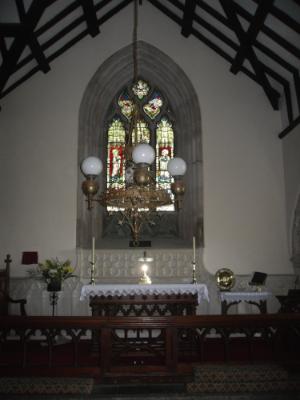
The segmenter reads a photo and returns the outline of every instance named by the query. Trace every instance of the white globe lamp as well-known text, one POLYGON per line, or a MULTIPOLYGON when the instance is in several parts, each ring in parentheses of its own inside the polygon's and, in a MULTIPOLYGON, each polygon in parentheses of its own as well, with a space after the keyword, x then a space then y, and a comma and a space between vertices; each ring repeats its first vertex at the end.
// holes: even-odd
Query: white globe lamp
POLYGON ((155 158, 155 152, 153 148, 148 144, 144 143, 142 143, 135 146, 132 155, 133 160, 135 164, 147 164, 149 165, 153 163, 155 158))
POLYGON ((102 171, 103 170, 103 166, 102 162, 99 158, 90 156, 92 157, 90 157, 86 158, 82 163, 81 165, 81 169, 84 175, 87 176, 95 176, 99 175, 102 171))
POLYGON ((187 168, 186 163, 182 158, 178 157, 174 157, 168 162, 167 169, 171 176, 183 176, 185 173, 187 168))

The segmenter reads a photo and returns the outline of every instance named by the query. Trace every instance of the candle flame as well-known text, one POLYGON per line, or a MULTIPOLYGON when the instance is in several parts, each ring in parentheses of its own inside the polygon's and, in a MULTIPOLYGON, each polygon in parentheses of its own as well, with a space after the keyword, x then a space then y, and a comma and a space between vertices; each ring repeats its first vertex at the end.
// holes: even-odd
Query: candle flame
POLYGON ((148 265, 146 264, 144 264, 141 266, 142 272, 146 273, 148 270, 148 265))

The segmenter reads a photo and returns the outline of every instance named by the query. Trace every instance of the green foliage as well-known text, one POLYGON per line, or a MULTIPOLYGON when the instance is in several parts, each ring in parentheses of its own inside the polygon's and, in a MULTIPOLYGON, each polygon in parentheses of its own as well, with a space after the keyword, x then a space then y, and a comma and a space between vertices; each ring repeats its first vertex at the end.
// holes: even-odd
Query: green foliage
POLYGON ((61 282, 71 277, 74 277, 74 269, 71 265, 70 260, 60 261, 56 258, 54 259, 46 259, 43 263, 39 263, 36 270, 32 270, 28 271, 31 277, 44 281, 48 284, 51 282, 61 282))

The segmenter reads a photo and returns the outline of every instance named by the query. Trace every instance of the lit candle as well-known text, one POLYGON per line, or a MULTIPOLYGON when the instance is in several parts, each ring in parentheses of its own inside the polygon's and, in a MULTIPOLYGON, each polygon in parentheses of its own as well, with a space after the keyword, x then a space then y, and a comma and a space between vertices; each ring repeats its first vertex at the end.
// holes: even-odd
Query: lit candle
POLYGON ((95 263, 95 237, 92 237, 92 265, 96 264, 95 263))
POLYGON ((196 263, 196 239, 194 235, 193 238, 193 263, 196 263))

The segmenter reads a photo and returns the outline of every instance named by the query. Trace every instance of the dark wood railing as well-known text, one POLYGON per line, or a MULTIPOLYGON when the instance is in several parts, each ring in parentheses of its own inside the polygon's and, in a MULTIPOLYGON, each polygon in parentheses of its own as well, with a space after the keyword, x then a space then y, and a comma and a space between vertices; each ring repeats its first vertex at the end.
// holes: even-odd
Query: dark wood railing
POLYGON ((169 380, 191 374, 193 364, 211 361, 227 362, 232 361, 257 362, 255 361, 297 362, 300 358, 300 314, 268 314, 264 315, 227 315, 148 317, 5 317, 0 318, 0 374, 5 375, 52 375, 93 376, 103 380, 143 376, 147 379, 164 378, 169 380))

